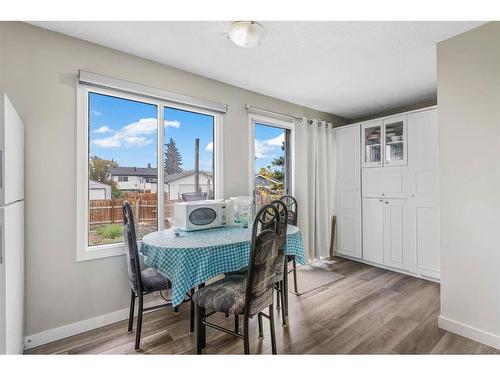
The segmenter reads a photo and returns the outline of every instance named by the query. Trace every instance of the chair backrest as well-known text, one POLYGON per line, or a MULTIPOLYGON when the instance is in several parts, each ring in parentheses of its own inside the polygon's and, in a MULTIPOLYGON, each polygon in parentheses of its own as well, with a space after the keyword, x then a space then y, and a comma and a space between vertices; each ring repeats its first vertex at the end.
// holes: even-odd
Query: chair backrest
POLYGON ((252 316, 272 304, 274 287, 279 258, 278 240, 279 232, 279 212, 275 205, 271 204, 267 204, 260 209, 257 214, 253 225, 250 258, 247 276, 247 286, 245 298, 245 314, 252 316))
POLYGON ((128 276, 129 282, 132 289, 137 295, 141 294, 143 290, 142 285, 140 262, 137 244, 137 240, 134 217, 132 208, 129 202, 125 200, 122 205, 124 226, 123 229, 123 236, 125 245, 128 276))
POLYGON ((278 257, 276 275, 276 282, 281 281, 283 277, 285 256, 285 247, 287 235, 288 217, 288 211, 286 206, 281 200, 276 200, 271 202, 277 208, 279 213, 278 228, 278 257))
POLYGON ((289 195, 285 195, 280 198, 280 200, 286 205, 288 212, 288 223, 292 225, 296 226, 298 221, 298 205, 297 201, 293 196, 289 195))

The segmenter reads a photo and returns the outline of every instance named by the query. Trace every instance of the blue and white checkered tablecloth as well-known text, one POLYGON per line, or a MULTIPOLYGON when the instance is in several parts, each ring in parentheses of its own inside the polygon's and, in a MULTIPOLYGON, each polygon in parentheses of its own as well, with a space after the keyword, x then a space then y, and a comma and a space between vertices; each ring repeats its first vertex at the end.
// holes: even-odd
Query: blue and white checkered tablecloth
MULTIPOLYGON (((180 235, 176 237, 174 231, 170 229, 149 234, 143 237, 140 252, 144 255, 146 265, 156 268, 160 273, 171 281, 172 287, 172 303, 175 307, 180 304, 191 289, 219 274, 238 270, 247 266, 249 261, 251 232, 251 228, 229 227, 210 229, 188 232, 179 231, 180 235)), ((302 237, 298 227, 290 225, 288 227, 285 251, 286 255, 295 255, 298 263, 305 264, 305 260, 302 237)))

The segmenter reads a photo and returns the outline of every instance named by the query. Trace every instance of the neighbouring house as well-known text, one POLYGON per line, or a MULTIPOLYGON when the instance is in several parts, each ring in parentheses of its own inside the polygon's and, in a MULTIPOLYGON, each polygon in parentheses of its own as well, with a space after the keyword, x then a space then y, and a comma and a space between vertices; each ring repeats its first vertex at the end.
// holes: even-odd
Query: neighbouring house
MULTIPOLYGON (((111 179, 116 182, 119 189, 125 192, 131 192, 135 191, 146 192, 157 192, 157 168, 125 167, 114 167, 110 169, 111 179)), ((169 175, 167 173, 164 178, 164 191, 169 194, 170 199, 176 200, 181 198, 182 193, 194 192, 195 176, 195 172, 191 170, 169 175)), ((211 172, 199 171, 199 185, 202 192, 208 192, 209 197, 213 196, 213 184, 213 180, 211 172)))
MULTIPOLYGON (((194 192, 195 176, 194 171, 184 171, 179 173, 169 175, 165 175, 165 191, 168 192, 171 200, 177 200, 181 199, 181 194, 185 193, 194 192)), ((214 192, 213 180, 211 172, 199 171, 199 186, 202 192, 207 192, 209 198, 213 198, 213 190, 214 192)))
POLYGON ((109 171, 111 175, 111 179, 116 182, 119 190, 126 192, 132 192, 136 191, 145 192, 156 192, 157 172, 156 168, 126 167, 112 167, 109 171))
POLYGON ((112 188, 110 185, 99 182, 98 181, 90 180, 89 183, 89 200, 110 199, 112 196, 112 188))
POLYGON ((255 187, 258 188, 264 188, 270 190, 273 185, 277 185, 281 184, 281 182, 272 178, 268 177, 265 176, 261 174, 257 174, 256 176, 255 174, 255 187))

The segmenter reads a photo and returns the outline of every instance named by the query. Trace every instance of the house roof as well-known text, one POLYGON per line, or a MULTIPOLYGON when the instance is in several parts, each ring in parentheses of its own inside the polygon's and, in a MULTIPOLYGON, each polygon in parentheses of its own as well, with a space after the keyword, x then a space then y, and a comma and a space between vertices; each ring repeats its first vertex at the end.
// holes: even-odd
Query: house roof
POLYGON ((127 167, 111 167, 109 170, 110 174, 116 176, 132 176, 151 177, 155 177, 157 174, 157 169, 155 168, 128 167, 127 167))
POLYGON ((256 174, 255 177, 255 179, 260 178, 265 180, 274 184, 280 184, 281 182, 277 180, 270 177, 265 176, 261 174, 256 174))

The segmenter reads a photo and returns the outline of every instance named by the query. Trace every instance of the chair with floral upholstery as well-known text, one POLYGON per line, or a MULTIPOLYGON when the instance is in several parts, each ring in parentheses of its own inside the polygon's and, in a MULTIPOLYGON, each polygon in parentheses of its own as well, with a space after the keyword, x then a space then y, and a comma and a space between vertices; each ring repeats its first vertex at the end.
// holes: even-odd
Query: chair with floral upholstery
POLYGON ((244 340, 244 354, 250 354, 249 333, 249 320, 258 315, 260 336, 262 336, 262 317, 269 318, 272 349, 272 353, 276 355, 276 344, 274 324, 274 310, 273 305, 274 287, 278 270, 283 267, 284 255, 280 257, 279 240, 280 229, 278 209, 272 203, 262 207, 257 214, 253 224, 249 264, 247 273, 230 275, 221 280, 197 290, 193 297, 197 312, 197 353, 201 354, 206 345, 206 327, 214 328, 244 340), (243 317, 243 334, 240 334, 237 330, 233 331, 217 325, 207 320, 211 315, 218 312, 225 313, 243 317), (269 308, 269 314, 264 313, 265 308, 269 308))

